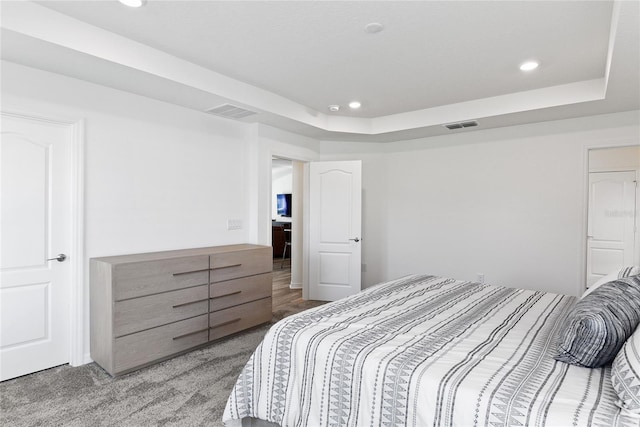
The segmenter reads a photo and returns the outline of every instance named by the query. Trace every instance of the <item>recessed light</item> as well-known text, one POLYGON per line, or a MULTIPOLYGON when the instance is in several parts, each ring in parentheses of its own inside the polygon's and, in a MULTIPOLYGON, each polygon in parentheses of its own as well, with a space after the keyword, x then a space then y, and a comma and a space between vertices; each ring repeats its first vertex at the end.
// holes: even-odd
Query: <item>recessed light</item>
POLYGON ((119 2, 127 6, 136 8, 139 7, 143 6, 146 2, 146 0, 119 0, 119 2))
POLYGON ((530 71, 535 69, 539 66, 539 62, 535 61, 529 61, 522 63, 520 66, 520 70, 523 71, 530 71))
POLYGON ((365 32, 372 34, 381 32, 384 28, 383 24, 373 22, 375 23, 370 23, 365 26, 365 32))
POLYGON ((361 107, 361 103, 357 101, 353 101, 348 104, 351 109, 359 109, 361 107))
POLYGON ((339 105, 329 105, 328 107, 329 111, 334 112, 335 112, 339 111, 340 107, 339 105))

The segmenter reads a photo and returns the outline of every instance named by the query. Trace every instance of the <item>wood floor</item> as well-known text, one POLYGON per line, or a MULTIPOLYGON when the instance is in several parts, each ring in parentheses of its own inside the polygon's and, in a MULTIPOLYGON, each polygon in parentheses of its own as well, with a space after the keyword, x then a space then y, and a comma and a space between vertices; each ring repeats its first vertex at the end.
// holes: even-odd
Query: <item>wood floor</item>
POLYGON ((282 313, 282 317, 326 303, 322 301, 314 301, 302 299, 302 289, 292 289, 289 287, 291 282, 291 272, 288 258, 285 262, 284 268, 281 268, 281 259, 274 259, 273 265, 272 300, 273 311, 274 315, 282 313))

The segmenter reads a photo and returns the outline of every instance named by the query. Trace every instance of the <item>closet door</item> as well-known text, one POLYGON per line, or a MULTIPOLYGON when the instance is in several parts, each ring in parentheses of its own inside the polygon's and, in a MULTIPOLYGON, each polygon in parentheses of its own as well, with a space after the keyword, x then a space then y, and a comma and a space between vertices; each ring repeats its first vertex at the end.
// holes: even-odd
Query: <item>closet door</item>
POLYGON ((589 200, 587 256, 587 287, 593 284, 600 278, 616 269, 634 264, 635 256, 634 252, 636 232, 636 174, 633 170, 622 172, 589 173, 589 200))

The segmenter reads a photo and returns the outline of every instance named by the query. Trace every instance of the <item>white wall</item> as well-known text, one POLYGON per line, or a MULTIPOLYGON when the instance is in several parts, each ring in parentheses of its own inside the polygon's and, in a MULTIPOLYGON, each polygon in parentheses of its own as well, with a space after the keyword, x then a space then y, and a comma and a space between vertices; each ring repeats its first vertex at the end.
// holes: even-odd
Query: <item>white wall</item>
POLYGON ((256 240, 259 244, 271 245, 271 236, 272 206, 271 179, 272 175, 271 166, 271 157, 304 161, 304 162, 317 160, 319 156, 319 141, 265 125, 256 125, 256 138, 251 144, 254 155, 250 169, 255 172, 257 185, 255 186, 256 218, 257 231, 256 240))
POLYGON ((86 273, 85 286, 87 299, 86 304, 85 353, 89 352, 88 258, 101 256, 245 242, 249 240, 248 225, 256 219, 249 216, 247 196, 249 185, 247 178, 249 126, 138 96, 54 74, 4 62, 2 66, 2 92, 3 110, 18 110, 42 115, 75 120, 86 119, 86 273), (246 226, 243 230, 227 231, 227 220, 231 218, 242 219, 246 226))
MULTIPOLYGON (((584 209, 586 194, 587 147, 637 144, 640 132, 638 111, 490 130, 478 130, 429 139, 383 144, 321 142, 267 126, 242 124, 54 74, 2 62, 2 107, 73 120, 86 119, 86 257, 244 242, 270 244, 271 202, 271 156, 302 160, 362 159, 363 163, 363 262, 368 266, 363 275, 365 286, 410 273, 423 272, 468 279, 482 271, 488 282, 572 294, 580 292, 584 257, 584 209), (226 231, 227 219, 243 219, 243 230, 226 231)), ((85 348, 88 353, 88 320, 85 348)))
POLYGON ((89 352, 89 302, 88 259, 92 257, 245 242, 270 244, 270 160, 272 155, 293 159, 312 160, 318 157, 319 141, 263 125, 240 123, 68 77, 2 61, 2 108, 72 121, 85 120, 86 159, 85 196, 85 353, 89 352), (244 226, 242 230, 227 231, 227 219, 241 219, 244 226))
POLYGON ((441 137, 388 144, 364 144, 325 141, 321 143, 322 159, 362 159, 364 200, 363 263, 367 264, 366 285, 412 273, 426 273, 475 280, 477 273, 483 273, 489 283, 576 295, 583 289, 584 249, 587 158, 587 147, 639 144, 639 115, 632 112, 448 135, 441 137))

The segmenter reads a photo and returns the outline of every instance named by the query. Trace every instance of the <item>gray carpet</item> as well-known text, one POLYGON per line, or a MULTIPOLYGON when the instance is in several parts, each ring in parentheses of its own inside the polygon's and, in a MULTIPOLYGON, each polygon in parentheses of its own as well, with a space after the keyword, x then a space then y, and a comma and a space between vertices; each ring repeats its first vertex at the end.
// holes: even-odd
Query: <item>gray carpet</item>
MULTIPOLYGON (((209 346, 118 378, 112 378, 94 363, 74 368, 66 365, 0 383, 0 425, 17 426, 219 426, 227 399, 240 371, 271 325, 265 325, 216 342, 209 346)), ((274 321, 319 304, 311 301, 285 311, 274 313, 274 321)))

